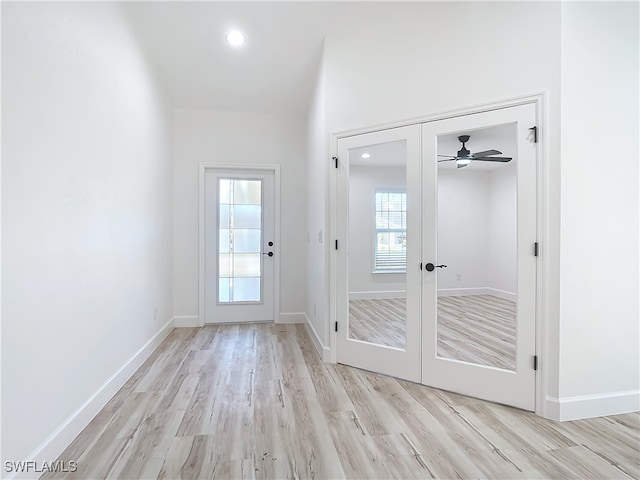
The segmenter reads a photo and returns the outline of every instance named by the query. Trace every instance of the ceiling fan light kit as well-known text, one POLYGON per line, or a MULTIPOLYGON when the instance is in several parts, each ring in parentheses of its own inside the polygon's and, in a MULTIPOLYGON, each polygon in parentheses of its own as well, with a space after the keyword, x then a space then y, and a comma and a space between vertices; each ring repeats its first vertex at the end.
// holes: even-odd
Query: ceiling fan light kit
POLYGON ((466 148, 466 143, 470 140, 470 135, 459 135, 458 140, 462 143, 462 147, 455 156, 447 155, 437 155, 445 158, 437 161, 439 162, 456 161, 456 168, 464 168, 471 164, 472 161, 478 161, 501 162, 505 163, 511 161, 512 157, 498 157, 494 155, 501 155, 502 152, 495 149, 472 153, 466 148))

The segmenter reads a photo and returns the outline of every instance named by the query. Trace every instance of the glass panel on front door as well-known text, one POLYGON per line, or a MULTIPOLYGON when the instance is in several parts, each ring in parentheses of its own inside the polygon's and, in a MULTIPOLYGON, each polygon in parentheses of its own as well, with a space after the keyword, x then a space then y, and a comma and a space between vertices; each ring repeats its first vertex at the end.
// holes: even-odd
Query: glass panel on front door
POLYGON ((220 178, 218 186, 219 223, 218 228, 218 304, 257 302, 262 302, 261 291, 262 261, 261 257, 262 241, 262 180, 220 178))

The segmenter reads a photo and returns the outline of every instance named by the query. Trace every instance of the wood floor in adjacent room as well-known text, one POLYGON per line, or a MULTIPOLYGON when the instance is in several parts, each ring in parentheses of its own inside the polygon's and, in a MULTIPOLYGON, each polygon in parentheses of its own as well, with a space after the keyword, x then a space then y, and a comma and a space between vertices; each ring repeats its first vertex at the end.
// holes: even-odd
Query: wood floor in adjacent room
POLYGON ((562 423, 552 422, 526 412, 343 366, 322 363, 302 325, 256 324, 175 330, 58 459, 78 462, 78 472, 65 474, 47 474, 45 478, 209 479, 252 478, 448 478, 603 478, 638 479, 640 459, 640 417, 639 413, 562 423))
MULTIPOLYGON (((438 356, 515 371, 516 361, 516 303, 491 295, 466 295, 464 296, 438 296, 437 310, 438 356)), ((354 339, 402 349, 406 349, 406 299, 402 298, 383 299, 349 300, 349 336, 354 339)))

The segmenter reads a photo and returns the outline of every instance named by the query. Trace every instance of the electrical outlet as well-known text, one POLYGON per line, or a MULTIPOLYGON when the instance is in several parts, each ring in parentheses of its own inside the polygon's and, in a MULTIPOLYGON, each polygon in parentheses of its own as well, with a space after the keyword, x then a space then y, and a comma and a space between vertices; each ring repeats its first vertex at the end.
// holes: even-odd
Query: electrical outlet
POLYGON ((463 276, 459 273, 457 274, 456 275, 456 281, 461 281, 462 277, 463 276))
POLYGON ((318 233, 318 243, 322 243, 323 241, 323 232, 321 229, 318 233))

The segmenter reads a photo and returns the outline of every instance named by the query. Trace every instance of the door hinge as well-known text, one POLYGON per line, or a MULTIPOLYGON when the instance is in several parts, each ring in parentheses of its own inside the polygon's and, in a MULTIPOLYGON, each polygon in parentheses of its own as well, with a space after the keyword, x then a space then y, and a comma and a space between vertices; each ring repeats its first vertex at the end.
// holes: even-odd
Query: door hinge
POLYGON ((534 143, 537 143, 538 141, 538 131, 537 126, 534 126, 528 129, 533 132, 533 139, 534 143))
POLYGON ((538 356, 536 355, 534 355, 533 360, 533 367, 534 371, 537 371, 538 367, 538 356))
POLYGON ((421 261, 420 266, 420 270, 423 270, 423 264, 421 261))
POLYGON ((336 320, 335 325, 335 332, 338 332, 338 323, 336 320))
POLYGON ((338 250, 338 241, 336 238, 335 243, 335 250, 338 250))
POLYGON ((335 167, 337 170, 338 166, 338 157, 335 156, 331 158, 334 160, 335 164, 335 167))
POLYGON ((536 256, 536 258, 539 254, 539 246, 538 242, 534 242, 534 256, 536 256))

